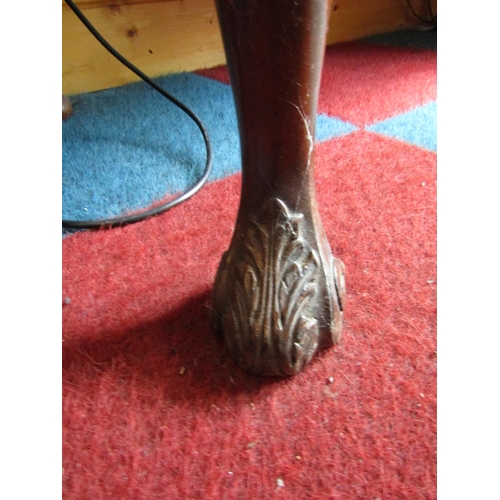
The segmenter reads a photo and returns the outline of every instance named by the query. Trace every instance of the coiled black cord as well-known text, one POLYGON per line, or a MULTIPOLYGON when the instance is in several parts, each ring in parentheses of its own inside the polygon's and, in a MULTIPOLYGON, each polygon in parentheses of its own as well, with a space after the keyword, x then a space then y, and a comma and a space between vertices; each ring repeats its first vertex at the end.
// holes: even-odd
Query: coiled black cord
POLYGON ((204 171, 200 179, 185 192, 171 200, 154 208, 149 209, 132 215, 107 219, 97 220, 62 220, 62 227, 74 229, 96 229, 121 226, 141 221, 148 217, 160 214, 178 205, 197 193, 206 182, 211 171, 212 165, 212 150, 210 140, 207 132, 203 124, 194 112, 163 89, 140 70, 132 64, 113 48, 100 34, 93 26, 74 3, 72 0, 65 0, 66 3, 98 41, 117 59, 124 65, 149 85, 191 117, 198 127, 202 134, 206 148, 206 163, 204 171))

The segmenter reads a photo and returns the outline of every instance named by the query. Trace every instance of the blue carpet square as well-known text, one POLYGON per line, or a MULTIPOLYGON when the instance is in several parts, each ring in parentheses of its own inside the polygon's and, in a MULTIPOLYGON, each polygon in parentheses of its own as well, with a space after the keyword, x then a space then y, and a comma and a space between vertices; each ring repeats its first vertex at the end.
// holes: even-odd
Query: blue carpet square
POLYGON ((323 142, 333 138, 348 134, 358 129, 356 127, 349 123, 333 117, 323 114, 317 115, 316 130, 316 140, 319 142, 323 142))
POLYGON ((437 151, 437 103, 433 102, 426 105, 367 127, 365 129, 374 132, 405 141, 423 148, 433 151, 437 151))
MULTIPOLYGON (((93 219, 120 215, 126 210, 141 209, 168 195, 184 191, 196 182, 203 171, 206 159, 205 145, 201 133, 191 118, 142 81, 118 88, 73 96, 74 117, 63 123, 62 151, 63 163, 63 219, 93 219)), ((197 114, 208 130, 213 148, 213 168, 210 180, 215 180, 237 172, 240 167, 240 149, 233 97, 229 86, 191 73, 159 77, 156 82, 197 114)))

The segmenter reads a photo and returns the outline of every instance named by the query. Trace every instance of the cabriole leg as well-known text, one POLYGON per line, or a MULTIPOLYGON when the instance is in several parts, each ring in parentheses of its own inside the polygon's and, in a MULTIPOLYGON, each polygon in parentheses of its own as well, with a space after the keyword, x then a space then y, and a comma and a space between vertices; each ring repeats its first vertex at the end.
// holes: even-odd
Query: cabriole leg
POLYGON ((344 288, 344 267, 341 261, 333 257, 319 217, 314 188, 314 141, 318 94, 330 8, 328 0, 215 0, 218 12, 237 113, 242 154, 242 189, 239 211, 232 241, 220 264, 212 296, 212 321, 240 366, 259 374, 284 376, 299 373, 319 349, 337 343, 341 335, 344 288))

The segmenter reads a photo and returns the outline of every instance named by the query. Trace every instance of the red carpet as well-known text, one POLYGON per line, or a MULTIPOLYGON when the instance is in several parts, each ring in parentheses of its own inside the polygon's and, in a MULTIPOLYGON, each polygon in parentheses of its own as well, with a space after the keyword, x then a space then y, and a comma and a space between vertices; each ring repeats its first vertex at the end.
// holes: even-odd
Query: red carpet
MULTIPOLYGON (((298 376, 280 381, 260 378, 240 370, 221 347, 209 327, 208 308, 214 276, 222 254, 229 244, 238 204, 239 174, 209 185, 188 202, 159 217, 126 228, 76 234, 63 239, 63 498, 68 499, 370 499, 436 499, 436 152, 362 129, 316 145, 316 177, 321 216, 333 251, 346 265, 347 292, 344 330, 341 345, 325 351, 298 376)), ((319 111, 362 127, 436 100, 436 52, 429 51, 348 44, 327 50, 319 111)), ((224 79, 224 70, 214 70, 210 76, 224 79)))

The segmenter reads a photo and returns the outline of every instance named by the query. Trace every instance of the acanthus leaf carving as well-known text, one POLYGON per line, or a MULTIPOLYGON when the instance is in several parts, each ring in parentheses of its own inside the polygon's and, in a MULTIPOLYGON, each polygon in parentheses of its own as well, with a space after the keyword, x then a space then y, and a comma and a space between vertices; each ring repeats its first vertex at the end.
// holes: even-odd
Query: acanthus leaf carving
POLYGON ((252 219, 245 231, 241 246, 236 250, 230 249, 224 260, 215 286, 227 290, 229 282, 234 292, 225 299, 223 308, 219 312, 225 339, 241 365, 253 371, 275 375, 289 375, 299 372, 315 353, 318 347, 319 334, 318 315, 318 289, 322 271, 318 254, 304 238, 304 216, 300 214, 291 212, 283 201, 272 197, 257 217, 252 219))

